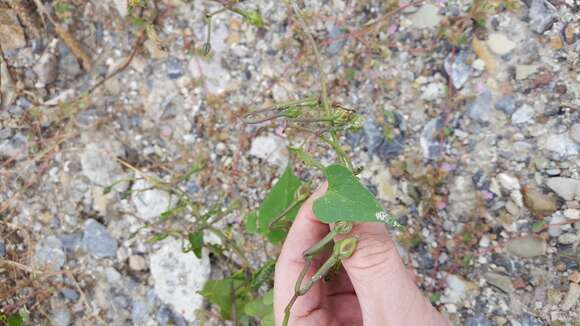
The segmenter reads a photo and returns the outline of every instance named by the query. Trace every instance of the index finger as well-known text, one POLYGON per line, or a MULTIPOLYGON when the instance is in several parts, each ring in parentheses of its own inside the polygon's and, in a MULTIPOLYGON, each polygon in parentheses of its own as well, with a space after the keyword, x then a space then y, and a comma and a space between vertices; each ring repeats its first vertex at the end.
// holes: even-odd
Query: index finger
MULTIPOLYGON (((284 309, 293 296, 296 281, 305 264, 303 253, 305 251, 321 240, 325 235, 329 233, 329 226, 318 221, 314 215, 312 208, 314 200, 324 195, 328 185, 325 183, 306 200, 299 212, 289 231, 288 235, 285 241, 275 269, 274 296, 274 308, 277 324, 280 324, 284 317, 284 309)), ((321 285, 317 283, 306 294, 298 298, 292 308, 292 317, 297 318, 308 316, 312 312, 321 306, 323 297, 321 285)), ((305 280, 311 277, 315 273, 317 262, 313 262, 309 272, 305 276, 305 280)))

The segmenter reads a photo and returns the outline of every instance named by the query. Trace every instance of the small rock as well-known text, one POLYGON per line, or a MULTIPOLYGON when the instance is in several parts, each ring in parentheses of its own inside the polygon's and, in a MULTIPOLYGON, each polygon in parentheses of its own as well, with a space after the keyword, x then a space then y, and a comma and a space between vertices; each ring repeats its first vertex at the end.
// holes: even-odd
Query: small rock
POLYGON ((538 65, 516 65, 516 80, 522 80, 526 79, 531 75, 537 72, 539 67, 538 65))
POLYGON ((529 11, 530 20, 529 24, 532 30, 538 34, 542 34, 551 28, 553 24, 556 19, 556 9, 549 1, 545 0, 532 0, 529 11))
POLYGON ((127 16, 128 14, 129 9, 128 6, 128 0, 113 0, 113 3, 120 16, 123 18, 127 16))
POLYGON ((489 35, 487 43, 491 51, 495 53, 500 55, 504 55, 510 53, 516 46, 516 44, 503 34, 493 33, 489 35))
POLYGON ((474 292, 477 290, 477 286, 473 283, 465 280, 458 276, 450 274, 446 278, 446 287, 443 295, 441 298, 441 303, 447 304, 448 303, 454 304, 458 304, 462 303, 464 299, 466 299, 470 292, 474 292))
POLYGON ((5 243, 1 238, 0 241, 0 258, 4 258, 6 255, 6 247, 5 243))
POLYGON ((419 29, 424 28, 431 28, 437 26, 443 17, 438 13, 439 9, 437 6, 430 4, 426 4, 421 7, 418 11, 410 15, 410 19, 412 23, 412 26, 419 29))
POLYGON ((563 311, 567 311, 569 310, 577 304, 580 298, 580 286, 579 284, 571 283, 570 286, 563 303, 561 307, 563 311))
POLYGON ((438 83, 431 83, 426 86, 423 90, 422 94, 421 95, 421 99, 425 100, 426 101, 433 101, 440 98, 444 96, 446 91, 446 87, 445 84, 437 82, 438 83))
POLYGON ((450 54, 444 64, 444 67, 447 73, 450 77, 452 81, 453 85, 456 89, 461 89, 466 82, 469 78, 472 72, 472 66, 466 63, 469 54, 467 51, 463 51, 458 54, 454 56, 450 54))
POLYGON ((76 234, 64 234, 59 236, 59 238, 67 255, 70 256, 74 256, 76 250, 81 247, 82 241, 82 234, 78 233, 74 233, 76 234))
POLYGON ((576 142, 576 143, 580 143, 580 123, 575 123, 570 129, 570 138, 576 142))
POLYGON ((147 265, 146 261, 143 256, 137 255, 133 255, 129 257, 129 265, 130 269, 137 271, 141 271, 146 269, 147 265))
POLYGON ((150 312, 151 308, 149 304, 145 301, 141 300, 135 300, 137 301, 133 302, 131 313, 131 318, 134 324, 138 324, 142 322, 149 317, 148 315, 150 312))
POLYGON ((514 293, 515 289, 510 278, 504 275, 502 275, 497 273, 489 272, 488 272, 484 274, 484 276, 485 280, 492 285, 498 288, 504 292, 508 294, 514 293))
POLYGON ((580 239, 580 238, 578 235, 571 233, 567 233, 560 235, 558 238, 558 243, 565 245, 571 245, 577 243, 580 239))
POLYGON ((473 317, 468 318, 465 322, 463 326, 491 326, 493 325, 491 321, 484 316, 485 315, 480 314, 480 315, 473 317))
POLYGON ((544 217, 550 215, 557 210, 557 199, 552 195, 543 193, 538 190, 531 188, 526 188, 524 192, 524 202, 527 208, 536 216, 540 217, 544 217))
POLYGON ((570 224, 562 224, 567 220, 561 214, 557 213, 552 215, 550 219, 548 230, 548 234, 552 237, 557 237, 561 235, 562 231, 566 230, 570 228, 570 224))
POLYGON ((553 135, 549 135, 545 140, 543 147, 548 150, 557 153, 562 156, 569 156, 578 155, 580 146, 570 139, 569 134, 557 134, 553 135))
POLYGON ((535 112, 535 110, 530 106, 526 104, 523 105, 523 106, 513 113, 511 119, 513 124, 520 124, 529 122, 534 116, 535 112))
POLYGON ((183 70, 183 66, 180 60, 177 60, 179 59, 171 57, 166 63, 167 75, 169 79, 174 80, 178 79, 179 78, 184 74, 183 70))
POLYGON ((509 241, 506 247, 508 252, 517 256, 525 258, 531 258, 539 256, 545 255, 546 251, 546 245, 545 241, 539 238, 529 236, 516 239, 509 241))
POLYGON ((560 177, 556 177, 554 178, 549 178, 546 182, 547 186, 552 190, 559 196, 565 200, 572 201, 576 197, 580 197, 580 180, 570 178, 560 177))
MULTIPOLYGON (((105 150, 102 144, 90 143, 86 145, 84 150, 80 157, 83 174, 92 182, 97 185, 103 187, 109 186, 115 182, 121 180, 125 175, 121 166, 115 159, 115 153, 111 153, 105 150)), ((120 183, 114 188, 121 191, 125 189, 129 185, 126 183, 120 183)))
POLYGON ((580 271, 574 271, 569 275, 568 279, 573 283, 580 284, 580 271))
POLYGON ((330 29, 329 34, 329 38, 331 41, 328 46, 326 50, 329 56, 334 56, 340 52, 345 45, 346 43, 346 38, 344 38, 344 30, 336 25, 335 25, 330 29))
POLYGON ((56 45, 55 41, 51 46, 47 48, 41 56, 36 64, 34 65, 33 70, 36 74, 38 78, 37 82, 35 86, 38 88, 42 88, 52 83, 56 80, 57 76, 58 62, 57 57, 54 51, 56 45))
POLYGON ((76 291, 66 287, 62 288, 60 290, 61 295, 67 300, 72 302, 76 302, 79 300, 80 296, 76 291))
POLYGON ((563 215, 568 219, 576 220, 580 219, 580 210, 576 209, 566 209, 563 211, 563 215))
POLYGON ((422 149, 423 157, 427 159, 435 159, 439 157, 443 152, 444 146, 438 136, 440 131, 444 125, 444 121, 442 117, 436 117, 429 121, 424 127, 421 133, 420 138, 420 145, 422 149))
POLYGON ((562 35, 567 44, 571 44, 575 43, 579 38, 580 40, 580 23, 578 22, 571 22, 566 24, 562 31, 562 35))
POLYGON ((132 188, 132 197, 131 195, 132 202, 135 207, 137 212, 137 216, 146 221, 150 222, 157 218, 159 218, 162 213, 170 209, 175 205, 176 199, 166 191, 155 188, 151 189, 153 185, 144 179, 140 179, 135 182, 132 188))
POLYGON ((510 275, 512 275, 518 268, 518 267, 515 262, 506 255, 497 253, 492 253, 491 257, 492 261, 496 266, 501 267, 510 275))
POLYGON ((287 166, 289 159, 289 152, 287 146, 287 142, 285 139, 273 134, 269 134, 265 136, 259 136, 253 139, 250 150, 250 155, 257 157, 264 160, 273 165, 277 166, 282 169, 287 166))
POLYGON ((28 140, 26 136, 18 131, 12 138, 0 142, 0 159, 4 159, 19 160, 26 158, 28 151, 28 140))
POLYGON ((66 256, 63 249, 61 241, 57 237, 53 236, 48 236, 40 241, 37 245, 35 254, 34 259, 35 264, 41 268, 48 267, 49 270, 53 271, 57 271, 61 269, 64 264, 66 260, 66 256))
POLYGON ((524 313, 517 323, 513 323, 513 325, 530 326, 544 326, 545 324, 539 319, 528 313, 524 313))
POLYGON ((490 114, 492 106, 492 95, 489 90, 485 90, 480 94, 478 96, 469 108, 469 117, 475 120, 482 121, 489 121, 490 118, 490 114))
POLYGON ((517 101, 515 96, 505 96, 501 98, 495 103, 495 109, 499 110, 503 112, 508 115, 512 115, 516 110, 517 106, 517 101))
POLYGON ((104 272, 105 272, 105 276, 108 282, 114 284, 120 282, 122 277, 121 275, 115 268, 111 267, 107 267, 104 272))
POLYGON ((196 321, 196 310, 203 308, 204 298, 197 292, 202 289, 209 276, 211 268, 207 252, 203 251, 201 260, 191 253, 183 253, 179 240, 173 239, 167 239, 159 243, 162 247, 151 255, 150 264, 151 274, 154 285, 155 292, 162 301, 171 306, 188 321, 192 323, 196 321))
POLYGON ((500 173, 497 178, 501 186, 506 190, 510 192, 514 190, 518 190, 522 188, 521 187, 518 179, 506 173, 500 173))
MULTIPOLYGON (((369 119, 365 122, 363 126, 364 138, 366 145, 367 152, 371 155, 376 155, 385 160, 389 160, 401 153, 404 148, 404 140, 403 135, 399 133, 393 136, 393 139, 385 139, 384 127, 369 119)), ((397 114, 397 119, 401 119, 400 118, 397 114)))
POLYGON ((85 222, 85 227, 82 240, 84 248, 89 254, 96 258, 100 258, 115 257, 117 249, 117 241, 110 235, 105 227, 94 219, 90 219, 85 222))
POLYGON ((5 51, 21 48, 26 46, 26 40, 24 32, 20 24, 16 14, 13 10, 8 9, 4 8, 0 8, 0 43, 4 52, 5 51))
POLYGON ((64 308, 60 308, 53 310, 51 318, 52 325, 57 326, 67 326, 71 324, 71 315, 68 309, 64 308))

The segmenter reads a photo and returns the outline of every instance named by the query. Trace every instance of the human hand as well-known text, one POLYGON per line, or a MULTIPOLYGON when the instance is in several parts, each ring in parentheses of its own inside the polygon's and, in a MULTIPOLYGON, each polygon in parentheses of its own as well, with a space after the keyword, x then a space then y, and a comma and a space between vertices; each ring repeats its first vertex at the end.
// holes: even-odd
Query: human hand
MULTIPOLYGON (((308 325, 364 325, 368 326, 403 325, 448 325, 447 320, 437 311, 423 295, 416 285, 412 273, 407 271, 384 225, 377 223, 359 223, 354 225, 352 231, 345 235, 337 236, 335 240, 354 236, 358 236, 358 245, 353 255, 343 261, 340 272, 332 277, 329 282, 318 282, 304 295, 299 297, 292 307, 289 325, 295 326, 308 325)), ((324 195, 328 184, 324 184, 302 206, 287 236, 276 266, 274 290, 274 310, 277 325, 281 326, 286 306, 293 296, 295 283, 300 272, 304 266, 303 252, 315 244, 329 232, 330 227, 315 218, 312 208, 314 200, 324 195)), ((317 257, 306 275, 305 280, 311 277, 321 265, 327 257, 317 257)))

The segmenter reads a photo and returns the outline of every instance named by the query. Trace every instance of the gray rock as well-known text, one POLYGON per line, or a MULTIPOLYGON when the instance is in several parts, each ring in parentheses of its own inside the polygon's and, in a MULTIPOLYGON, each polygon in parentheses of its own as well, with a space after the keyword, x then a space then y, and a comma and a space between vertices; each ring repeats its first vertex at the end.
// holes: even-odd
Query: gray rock
MULTIPOLYGON (((106 187, 123 178, 124 174, 122 167, 115 159, 115 153, 110 153, 103 148, 102 144, 91 143, 86 145, 84 150, 80 157, 83 174, 88 177, 90 181, 99 186, 106 187)), ((127 187, 127 183, 121 183, 115 188, 122 191, 127 187)))
POLYGON ((326 50, 329 56, 334 56, 340 52, 342 50, 346 43, 346 38, 342 37, 344 36, 344 30, 341 28, 335 25, 330 29, 329 34, 329 39, 332 40, 328 46, 326 50))
POLYGON ((4 241, 0 239, 0 258, 4 258, 6 255, 6 248, 5 243, 4 241))
POLYGON ((558 238, 558 243, 565 245, 570 245, 579 242, 580 238, 579 236, 573 233, 567 233, 560 235, 558 238))
POLYGON ((151 255, 150 262, 151 275, 154 285, 155 292, 160 299, 165 303, 173 307, 177 312, 181 314, 190 322, 196 321, 196 310, 202 308, 203 304, 203 297, 197 293, 203 286, 209 277, 211 267, 206 250, 202 252, 202 258, 199 259, 191 253, 183 253, 180 241, 171 238, 160 242, 161 248, 151 255))
POLYGON ((35 86, 38 88, 41 88, 51 84, 56 80, 57 76, 58 66, 58 62, 56 54, 54 52, 54 46, 49 46, 44 52, 34 66, 33 69, 37 76, 37 82, 35 86))
POLYGON ((149 304, 145 301, 141 300, 137 300, 133 302, 131 313, 131 315, 132 321, 136 324, 138 324, 146 319, 149 319, 149 315, 151 308, 149 304))
POLYGON ((492 95, 489 90, 485 90, 480 94, 478 96, 469 108, 469 117, 475 120, 482 121, 489 121, 490 117, 490 114, 492 106, 492 95))
POLYGON ((560 177, 553 178, 549 178, 546 182, 547 186, 552 190, 559 196, 564 199, 570 201, 574 200, 575 197, 580 197, 580 180, 570 178, 560 177))
POLYGON ((96 258, 116 257, 117 241, 110 235, 105 227, 94 219, 90 219, 85 222, 85 227, 82 240, 84 249, 91 255, 96 258))
POLYGON ((66 287, 64 287, 60 289, 60 291, 61 295, 67 300, 72 302, 76 302, 79 300, 80 296, 76 291, 66 287))
POLYGON ((518 110, 514 112, 511 118, 513 124, 520 124, 529 122, 534 116, 535 112, 533 108, 527 104, 523 104, 518 110))
POLYGON ((484 274, 484 276, 485 280, 492 285, 496 287, 506 293, 509 294, 514 293, 515 289, 510 278, 507 276, 496 273, 490 272, 488 272, 484 274))
POLYGON ((571 282, 570 287, 567 293, 561 308, 563 309, 561 310, 567 311, 578 304, 580 297, 580 284, 576 284, 571 282))
POLYGON ((76 250, 80 248, 81 247, 82 239, 82 234, 78 233, 74 233, 76 234, 64 234, 59 236, 60 242, 61 240, 62 245, 65 250, 66 254, 70 256, 74 256, 76 250))
MULTIPOLYGON (((401 133, 394 135, 393 139, 386 139, 383 126, 377 124, 370 119, 365 122, 363 126, 364 138, 366 145, 367 152, 371 155, 375 155, 385 160, 389 160, 401 153, 404 147, 404 137, 401 133)), ((398 126, 401 120, 400 116, 396 115, 396 119, 395 126, 398 126)))
POLYGON ((521 326, 541 326, 545 325, 541 320, 528 313, 524 313, 520 319, 519 320, 519 324, 520 322, 521 326))
POLYGON ((121 274, 114 268, 112 267, 107 267, 104 272, 105 272, 105 276, 108 282, 114 284, 119 282, 122 278, 121 274))
POLYGON ((472 65, 465 63, 469 55, 468 51, 462 51, 454 56, 450 55, 444 63, 444 67, 447 73, 451 78, 453 85, 456 89, 461 89, 467 81, 471 75, 472 71, 472 65))
POLYGON ((576 142, 576 143, 580 143, 580 123, 575 123, 570 129, 570 138, 576 142))
POLYGON ((545 255, 546 251, 546 245, 545 241, 539 238, 529 236, 516 239, 509 241, 506 247, 506 250, 511 253, 520 257, 527 258, 533 258, 533 257, 545 255))
POLYGON ((495 103, 495 108, 503 112, 508 115, 512 115, 515 111, 517 107, 517 101, 515 96, 505 96, 501 98, 495 103))
POLYGON ((439 157, 442 153, 444 148, 444 144, 442 144, 438 136, 440 131, 444 125, 444 121, 443 117, 436 117, 429 121, 424 127, 421 133, 420 138, 420 144, 424 158, 429 159, 435 159, 439 157))
POLYGON ((169 79, 174 80, 175 80, 183 76, 184 72, 183 66, 182 62, 179 59, 171 57, 173 58, 169 58, 166 62, 167 75, 169 79))
POLYGON ((135 182, 132 188, 133 192, 131 198, 139 217, 147 221, 151 221, 156 218, 157 218, 164 212, 172 208, 175 203, 175 198, 165 191, 158 189, 154 189, 143 191, 144 189, 148 189, 152 186, 148 181, 140 179, 135 182))
POLYGON ((438 25, 442 17, 438 12, 439 8, 436 6, 431 4, 427 4, 422 6, 418 11, 410 15, 410 19, 412 23, 412 27, 420 29, 425 28, 432 28, 438 25))
POLYGON ((0 159, 5 159, 20 160, 26 157, 28 153, 28 140, 26 136, 22 133, 18 132, 11 138, 0 142, 0 159))
POLYGON ((69 79, 74 79, 82 73, 82 69, 78 61, 70 51, 67 51, 65 55, 61 50, 59 60, 59 71, 63 74, 69 79))
POLYGON ((64 308, 60 308, 53 310, 51 317, 52 325, 55 326, 67 326, 71 324, 71 315, 68 309, 64 308))
POLYGON ((422 90, 421 99, 425 100, 426 101, 434 101, 444 96, 446 91, 446 85, 440 82, 436 82, 426 85, 422 90))
POLYGON ((26 46, 26 41, 24 32, 18 20, 16 13, 12 10, 4 8, 0 8, 0 43, 4 52, 5 51, 21 48, 26 46))
POLYGON ((498 33, 491 33, 488 38, 487 43, 491 51, 499 55, 506 55, 516 48, 516 43, 509 39, 506 35, 498 33))
POLYGON ((34 258, 35 264, 41 267, 47 267, 49 270, 54 271, 60 270, 64 264, 66 260, 66 256, 61 242, 57 237, 53 236, 48 236, 40 241, 37 245, 34 258))
POLYGON ((548 150, 556 153, 562 156, 570 156, 577 155, 580 149, 580 145, 571 140, 567 133, 563 134, 556 134, 550 135, 545 139, 544 144, 544 148, 548 150))
POLYGON ((529 10, 530 24, 531 29, 536 33, 541 34, 550 29, 555 21, 557 17, 556 13, 556 9, 549 1, 545 0, 532 0, 529 10))
POLYGON ((486 318, 485 316, 480 314, 476 316, 468 318, 465 322, 464 326, 491 326, 493 325, 491 321, 486 318))

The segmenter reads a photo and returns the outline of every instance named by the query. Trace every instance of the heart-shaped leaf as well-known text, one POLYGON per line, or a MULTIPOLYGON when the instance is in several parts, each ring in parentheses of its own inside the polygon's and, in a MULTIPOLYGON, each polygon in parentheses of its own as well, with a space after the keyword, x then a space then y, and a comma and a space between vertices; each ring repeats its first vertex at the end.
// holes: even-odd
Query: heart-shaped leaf
POLYGON ((323 197, 319 198, 314 202, 313 209, 315 216, 321 221, 325 223, 333 223, 341 221, 362 222, 378 222, 383 213, 383 209, 370 191, 361 184, 357 177, 354 176, 350 170, 340 164, 336 164, 327 167, 324 172, 328 182, 328 189, 323 197))

